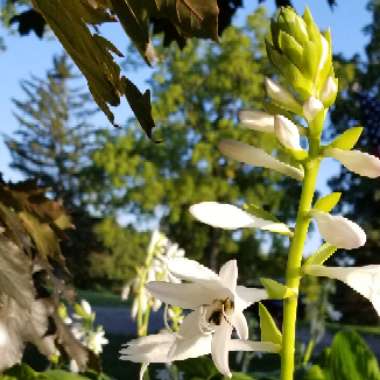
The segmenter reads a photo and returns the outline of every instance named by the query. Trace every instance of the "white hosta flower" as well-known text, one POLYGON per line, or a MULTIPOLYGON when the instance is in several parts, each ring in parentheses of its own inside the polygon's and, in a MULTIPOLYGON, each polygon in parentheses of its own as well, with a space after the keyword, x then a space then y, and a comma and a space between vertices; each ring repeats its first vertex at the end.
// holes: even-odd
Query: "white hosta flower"
POLYGON ((303 108, 303 114, 307 121, 310 122, 314 119, 319 112, 324 109, 324 106, 320 100, 312 96, 304 103, 303 108))
POLYGON ((225 155, 240 162, 252 165, 271 169, 301 181, 303 178, 303 171, 280 161, 270 155, 263 150, 238 141, 227 139, 229 140, 222 140, 219 145, 220 151, 225 155))
POLYGON ((190 207, 190 212, 195 218, 201 222, 215 227, 229 230, 233 230, 241 228, 256 228, 269 231, 283 233, 290 233, 289 229, 285 224, 263 219, 250 214, 233 205, 215 202, 200 202, 202 203, 195 204, 190 207))
POLYGON ((97 355, 99 355, 103 350, 103 345, 105 345, 109 343, 108 339, 106 338, 105 337, 105 332, 101 326, 98 326, 97 330, 89 332, 88 336, 86 338, 86 346, 97 355))
POLYGON ((333 157, 339 161, 349 170, 361 176, 372 178, 376 178, 380 176, 380 159, 374 156, 367 153, 362 152, 358 150, 344 150, 337 148, 328 148, 325 152, 325 156, 333 157))
POLYGON ((266 91, 268 96, 272 99, 278 104, 294 112, 298 113, 302 109, 300 105, 291 93, 280 85, 273 81, 269 78, 265 78, 265 85, 266 91))
POLYGON ((350 249, 354 249, 363 246, 366 241, 366 235, 364 231, 360 226, 348 219, 341 216, 334 216, 328 213, 320 211, 312 211, 312 217, 316 220, 320 234, 329 243, 339 248, 350 249))
MULTIPOLYGON (((120 360, 127 360, 138 363, 143 363, 140 373, 140 380, 142 380, 145 370, 150 363, 169 363, 174 361, 183 360, 190 358, 194 358, 211 353, 212 335, 195 334, 187 339, 183 339, 176 334, 171 332, 163 331, 158 334, 145 336, 128 342, 125 347, 120 350, 120 360), (177 350, 172 349, 178 345, 182 346, 180 351, 175 354, 172 353, 177 350)), ((251 351, 274 352, 278 352, 280 348, 278 345, 268 342, 256 342, 238 339, 228 340, 226 344, 228 351, 251 351)))
POLYGON ((380 265, 371 265, 360 267, 330 267, 319 265, 311 265, 304 268, 305 273, 316 276, 321 276, 340 280, 352 288, 370 301, 373 305, 378 315, 380 316, 380 265))
POLYGON ((148 283, 147 287, 154 297, 161 299, 164 303, 194 310, 185 317, 178 333, 180 337, 184 339, 183 344, 176 345, 170 353, 175 356, 179 355, 185 350, 189 339, 195 335, 212 335, 211 344, 211 350, 213 361, 220 372, 225 375, 230 376, 228 361, 228 343, 234 328, 241 339, 248 339, 248 327, 247 322, 243 314, 243 310, 255 302, 267 298, 267 292, 263 289, 248 288, 241 286, 237 286, 237 277, 238 273, 236 260, 231 260, 225 263, 218 274, 200 264, 195 261, 183 258, 171 260, 169 264, 169 270, 176 277, 189 283, 172 284, 165 282, 158 282, 148 283))
POLYGON ((240 122, 246 127, 258 131, 268 133, 274 133, 274 116, 264 112, 260 111, 254 111, 244 110, 239 112, 239 116, 240 122))
POLYGON ((298 150, 302 150, 300 143, 300 137, 298 129, 296 125, 290 120, 284 116, 280 115, 275 115, 275 133, 277 138, 284 147, 291 149, 298 150))

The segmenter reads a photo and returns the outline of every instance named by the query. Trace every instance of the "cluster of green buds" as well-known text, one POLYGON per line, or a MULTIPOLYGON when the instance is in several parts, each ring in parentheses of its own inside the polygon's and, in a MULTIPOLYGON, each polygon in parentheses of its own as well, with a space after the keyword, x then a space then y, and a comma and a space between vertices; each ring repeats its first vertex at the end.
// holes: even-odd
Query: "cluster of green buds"
POLYGON ((267 92, 273 103, 284 110, 303 116, 309 124, 311 135, 316 138, 320 136, 326 109, 334 103, 338 88, 338 81, 334 74, 332 59, 331 34, 329 30, 321 32, 315 23, 308 8, 305 11, 303 17, 298 16, 292 7, 287 7, 280 10, 277 18, 271 22, 271 35, 267 38, 266 43, 268 57, 283 78, 284 82, 290 86, 289 90, 268 79, 266 83, 267 92))

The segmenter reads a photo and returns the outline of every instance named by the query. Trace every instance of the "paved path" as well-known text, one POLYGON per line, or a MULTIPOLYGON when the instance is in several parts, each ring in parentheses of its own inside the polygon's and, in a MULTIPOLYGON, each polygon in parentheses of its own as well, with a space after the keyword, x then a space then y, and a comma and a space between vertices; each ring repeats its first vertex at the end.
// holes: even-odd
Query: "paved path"
MULTIPOLYGON (((103 325, 106 333, 116 335, 136 335, 136 323, 132 319, 130 315, 130 311, 126 306, 125 308, 119 307, 94 307, 96 314, 96 323, 103 325)), ((160 311, 151 313, 150 322, 150 331, 155 332, 164 327, 162 311, 160 311)))
MULTIPOLYGON (((136 336, 136 323, 131 319, 129 308, 115 307, 94 307, 96 314, 96 322, 104 326, 106 333, 114 335, 136 336)), ((151 313, 150 324, 150 332, 153 333, 164 327, 163 320, 162 311, 151 313)), ((363 336, 369 345, 376 354, 380 360, 380 335, 363 335, 363 336)), ((316 348, 316 352, 320 352, 325 347, 331 344, 333 333, 327 331, 324 337, 320 343, 316 348)), ((298 339, 306 343, 308 339, 308 330, 304 328, 298 332, 298 339)))

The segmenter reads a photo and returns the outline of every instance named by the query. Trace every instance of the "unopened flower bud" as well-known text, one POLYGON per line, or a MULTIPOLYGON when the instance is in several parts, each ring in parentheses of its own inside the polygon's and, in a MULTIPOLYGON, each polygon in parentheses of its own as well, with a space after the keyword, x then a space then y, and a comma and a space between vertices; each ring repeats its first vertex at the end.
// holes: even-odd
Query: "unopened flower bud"
POLYGON ((285 117, 281 115, 275 115, 275 133, 278 139, 282 145, 289 149, 300 150, 302 149, 300 145, 300 137, 298 129, 296 125, 292 121, 285 117))
POLYGON ((245 127, 262 132, 270 133, 274 133, 274 116, 264 112, 260 111, 254 111, 244 110, 239 112, 239 118, 241 122, 245 127))
POLYGON ((334 216, 328 213, 320 211, 312 211, 312 217, 316 220, 320 234, 321 234, 325 241, 339 248, 349 249, 347 250, 358 248, 364 245, 366 241, 366 235, 364 231, 360 226, 348 219, 341 216, 334 216))
POLYGON ((349 170, 359 175, 371 178, 375 178, 380 177, 380 159, 375 156, 362 152, 358 150, 346 150, 335 148, 330 148, 325 151, 325 156, 333 157, 339 161, 349 170))
POLYGON ((335 101, 338 90, 338 79, 331 76, 329 76, 321 92, 320 97, 321 100, 326 107, 327 107, 331 106, 334 102, 335 101))
POLYGON ((288 110, 298 114, 302 113, 302 108, 292 94, 284 88, 267 77, 265 80, 265 85, 267 94, 274 102, 288 110))
POLYGON ((303 108, 303 114, 307 121, 310 122, 314 119, 319 112, 324 109, 324 107, 321 101, 316 98, 312 96, 304 103, 303 108))

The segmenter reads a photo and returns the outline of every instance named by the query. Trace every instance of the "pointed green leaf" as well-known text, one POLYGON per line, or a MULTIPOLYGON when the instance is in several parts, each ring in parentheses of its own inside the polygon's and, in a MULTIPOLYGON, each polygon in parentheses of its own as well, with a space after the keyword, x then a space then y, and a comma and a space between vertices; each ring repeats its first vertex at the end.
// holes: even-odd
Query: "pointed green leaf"
POLYGON ((268 294, 270 300, 271 299, 281 299, 288 298, 295 295, 295 292, 291 289, 280 283, 272 279, 266 278, 261 278, 260 280, 262 284, 265 288, 268 294))
POLYGON ((353 127, 347 130, 337 137, 333 142, 328 145, 329 148, 337 148, 345 150, 350 150, 355 146, 359 139, 363 131, 363 127, 357 126, 359 127, 353 127))
POLYGON ((336 252, 338 248, 328 243, 324 243, 323 245, 319 247, 317 251, 306 260, 304 265, 321 265, 330 257, 336 252))
POLYGON ((328 375, 327 376, 325 372, 320 366, 316 365, 314 365, 310 367, 310 368, 303 378, 303 380, 329 380, 328 375))
POLYGON ((371 350, 363 339, 354 331, 341 331, 335 335, 332 344, 328 362, 328 371, 330 379, 359 380, 380 380, 380 369, 375 355, 371 350))
POLYGON ((338 203, 341 197, 342 193, 340 192, 333 192, 319 199, 318 199, 313 208, 324 212, 330 212, 338 203))
POLYGON ((282 343, 282 335, 271 315, 264 305, 261 303, 259 303, 260 328, 261 330, 261 341, 273 342, 273 343, 281 345, 282 343))

